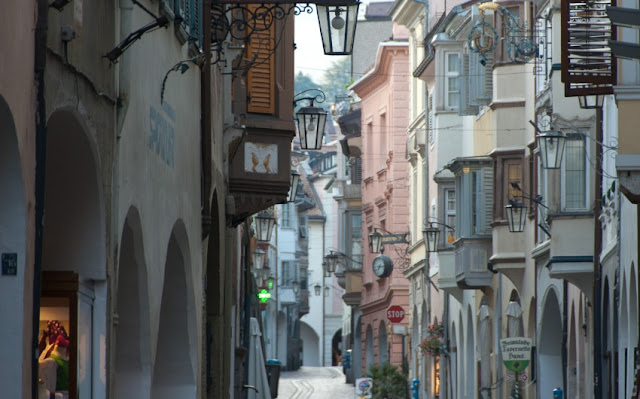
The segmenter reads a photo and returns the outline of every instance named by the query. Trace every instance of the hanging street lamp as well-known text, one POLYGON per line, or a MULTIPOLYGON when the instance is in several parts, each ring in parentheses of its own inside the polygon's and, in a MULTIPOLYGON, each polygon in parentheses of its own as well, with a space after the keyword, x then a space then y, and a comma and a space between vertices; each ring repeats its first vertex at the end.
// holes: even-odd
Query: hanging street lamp
POLYGON ((437 252, 438 247, 439 229, 429 222, 429 226, 423 228, 423 235, 426 247, 426 250, 428 253, 437 252))
POLYGON ((511 232, 523 232, 524 228, 527 208, 521 203, 513 199, 509 199, 509 205, 505 206, 509 230, 511 232))
POLYGON ((253 263, 255 270, 259 270, 263 268, 264 261, 266 254, 266 252, 260 249, 256 249, 253 253, 253 263))
POLYGON ((316 4, 318 17, 324 52, 327 55, 347 55, 352 54, 359 6, 360 2, 346 2, 342 4, 330 5, 316 4))
POLYGON ((297 171, 293 170, 291 174, 290 187, 290 188, 287 201, 290 202, 294 202, 297 194, 300 175, 297 171))
POLYGON ((369 234, 369 242, 370 252, 373 253, 380 253, 381 248, 382 244, 382 234, 376 230, 375 230, 369 234))
POLYGON ((536 136, 540 159, 543 168, 548 169, 556 169, 560 168, 566 140, 566 136, 560 131, 550 130, 552 131, 544 131, 536 136))
POLYGON ((297 111, 295 120, 299 136, 301 149, 306 150, 318 150, 322 148, 325 126, 327 117, 327 113, 324 109, 314 106, 314 102, 324 102, 326 98, 325 93, 318 89, 309 89, 294 95, 293 105, 295 106, 299 101, 307 100, 311 103, 309 105, 301 108, 297 111), (313 96, 296 98, 311 91, 319 93, 313 96))
POLYGON ((331 250, 329 254, 325 256, 326 266, 326 270, 328 271, 329 277, 335 271, 336 265, 338 261, 338 254, 336 254, 332 251, 331 250))
POLYGON ((314 292, 316 296, 319 296, 321 294, 322 286, 320 284, 316 284, 315 286, 314 284, 314 292))
POLYGON ((264 211, 262 211, 254 217, 255 225, 256 229, 256 233, 258 241, 268 242, 271 241, 271 237, 273 228, 275 224, 275 219, 271 213, 264 211))

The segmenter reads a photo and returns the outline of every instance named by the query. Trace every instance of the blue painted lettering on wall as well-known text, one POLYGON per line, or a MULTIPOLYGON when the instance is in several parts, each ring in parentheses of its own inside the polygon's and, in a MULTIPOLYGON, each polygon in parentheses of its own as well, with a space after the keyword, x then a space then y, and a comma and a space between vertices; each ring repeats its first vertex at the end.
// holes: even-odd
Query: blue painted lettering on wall
POLYGON ((173 123, 175 119, 175 115, 173 109, 167 105, 165 109, 163 105, 163 109, 170 120, 166 119, 162 112, 158 111, 154 107, 150 107, 150 130, 149 134, 148 147, 158 155, 165 163, 171 167, 174 167, 174 128, 173 123))

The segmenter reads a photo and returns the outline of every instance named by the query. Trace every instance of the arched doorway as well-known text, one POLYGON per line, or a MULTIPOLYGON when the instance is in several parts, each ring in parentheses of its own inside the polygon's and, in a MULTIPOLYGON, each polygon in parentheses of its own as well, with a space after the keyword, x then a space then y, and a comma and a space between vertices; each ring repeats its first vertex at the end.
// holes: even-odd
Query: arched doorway
MULTIPOLYGON (((61 109, 52 113, 47 123, 45 198, 44 205, 46 216, 43 233, 42 256, 42 285, 40 307, 40 330, 45 331, 49 338, 59 336, 69 341, 67 352, 70 370, 78 370, 69 374, 69 397, 91 397, 93 390, 106 390, 106 380, 100 377, 100 366, 106 363, 104 351, 96 338, 107 336, 106 317, 107 313, 106 254, 106 222, 102 173, 98 163, 97 146, 82 117, 75 110, 61 109), (57 325, 63 326, 66 330, 56 329, 57 325)), ((44 368, 48 361, 46 356, 38 360, 44 368)))
POLYGON ((147 287, 147 273, 140 219, 137 209, 132 207, 129 211, 125 220, 120 242, 120 254, 118 263, 117 282, 117 305, 118 323, 115 330, 115 376, 114 387, 115 397, 125 399, 137 399, 149 396, 151 371, 149 302, 147 287))
POLYGON ((375 364, 374 349, 373 330, 371 325, 368 324, 366 332, 366 368, 363 373, 366 375, 370 367, 375 364))
POLYGON ((465 376, 464 380, 465 392, 465 398, 475 398, 475 390, 474 388, 476 379, 470 376, 476 376, 477 372, 475 362, 475 346, 474 337, 473 314, 471 307, 469 305, 467 312, 466 340, 465 345, 465 376))
POLYGON ((20 361, 6 368, 0 375, 0 384, 3 388, 3 396, 16 398, 23 397, 21 392, 23 373, 28 374, 30 363, 23 366, 20 359, 28 359, 31 355, 31 344, 28 353, 24 353, 25 347, 24 342, 30 342, 31 334, 24 331, 24 314, 31 314, 31 308, 27 312, 24 308, 24 303, 33 303, 29 292, 25 292, 26 220, 24 183, 22 179, 22 170, 14 120, 8 105, 0 95, 0 186, 3 187, 0 209, 0 250, 6 261, 16 262, 15 269, 10 271, 12 277, 0 279, 0 301, 3 309, 12 310, 7 312, 2 312, 3 324, 14 327, 3 330, 2 334, 3 344, 0 349, 0 359, 10 359, 20 361))
POLYGON ((457 342, 458 342, 456 330, 456 325, 455 321, 451 323, 450 344, 450 356, 447 358, 449 363, 448 366, 449 371, 448 373, 448 379, 445 384, 448 388, 449 395, 446 397, 456 398, 457 391, 458 365, 458 347, 457 342))
POLYGON ((332 366, 338 366, 341 362, 343 346, 342 345, 342 329, 338 329, 334 334, 332 338, 332 366))
POLYGON ((562 352, 562 334, 557 333, 562 327, 562 320, 560 311, 559 302, 555 289, 549 288, 543 306, 542 315, 539 333, 540 338, 538 348, 539 357, 538 384, 540 398, 552 396, 554 388, 563 387, 562 352))
MULTIPOLYGON (((575 305, 572 301, 571 306, 569 322, 568 349, 568 370, 578 370, 577 357, 577 347, 576 342, 578 338, 576 332, 575 305)), ((567 398, 571 398, 578 397, 577 394, 578 377, 577 373, 569 372, 567 375, 567 398)))
POLYGON ((382 320, 379 325, 378 332, 378 365, 381 365, 389 361, 388 356, 388 350, 389 350, 388 346, 387 331, 386 325, 382 320))
POLYGON ((303 365, 316 367, 321 366, 320 360, 319 345, 319 339, 318 335, 314 329, 305 322, 301 320, 300 325, 300 337, 302 341, 303 347, 303 365))
POLYGON ((354 344, 352 358, 352 366, 354 373, 354 380, 362 377, 362 360, 363 356, 362 349, 362 335, 361 318, 358 318, 355 324, 354 344))
POLYGON ((187 276, 191 276, 189 258, 190 252, 185 229, 182 222, 178 222, 174 228, 168 244, 164 275, 157 345, 153 374, 151 397, 155 399, 172 399, 177 397, 186 399, 195 398, 196 394, 195 376, 196 364, 195 312, 192 287, 187 276))

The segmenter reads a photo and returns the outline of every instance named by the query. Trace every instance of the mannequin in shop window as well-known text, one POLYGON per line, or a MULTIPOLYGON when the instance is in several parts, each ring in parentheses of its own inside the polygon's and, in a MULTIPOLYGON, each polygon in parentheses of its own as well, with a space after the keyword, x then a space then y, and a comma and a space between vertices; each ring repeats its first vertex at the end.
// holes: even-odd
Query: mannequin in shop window
POLYGON ((69 339, 66 331, 59 321, 49 321, 47 331, 43 331, 43 335, 40 346, 41 350, 39 361, 39 377, 42 382, 40 391, 44 391, 43 398, 48 399, 66 398, 69 387, 69 339))

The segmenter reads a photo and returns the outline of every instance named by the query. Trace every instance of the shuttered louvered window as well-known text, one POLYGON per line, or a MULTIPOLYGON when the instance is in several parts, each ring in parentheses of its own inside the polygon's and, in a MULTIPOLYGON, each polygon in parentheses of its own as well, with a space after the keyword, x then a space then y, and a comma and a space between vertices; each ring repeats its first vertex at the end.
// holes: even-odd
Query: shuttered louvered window
POLYGON ((189 42, 196 44, 200 48, 202 44, 202 0, 175 0, 174 5, 174 12, 178 20, 181 20, 181 25, 187 34, 189 42))
POLYGON ((616 6, 616 0, 600 0, 596 1, 561 1, 561 34, 562 66, 562 80, 565 84, 565 96, 573 96, 603 94, 609 94, 613 92, 612 86, 616 84, 617 76, 616 64, 607 40, 615 40, 616 34, 606 12, 606 6, 616 6))
MULTIPOLYGON (((248 97, 247 108, 248 113, 267 114, 271 115, 275 114, 275 59, 274 55, 275 37, 275 23, 267 27, 263 21, 257 21, 256 26, 246 46, 245 58, 255 60, 248 70, 247 79, 247 95, 248 97)), ((252 12, 259 7, 259 5, 248 5, 252 12)))
POLYGON ((459 86, 460 90, 459 103, 458 110, 460 115, 476 115, 478 111, 478 107, 471 104, 471 98, 475 95, 474 84, 474 79, 471 75, 470 54, 463 54, 461 62, 462 72, 459 78, 460 82, 459 86))

